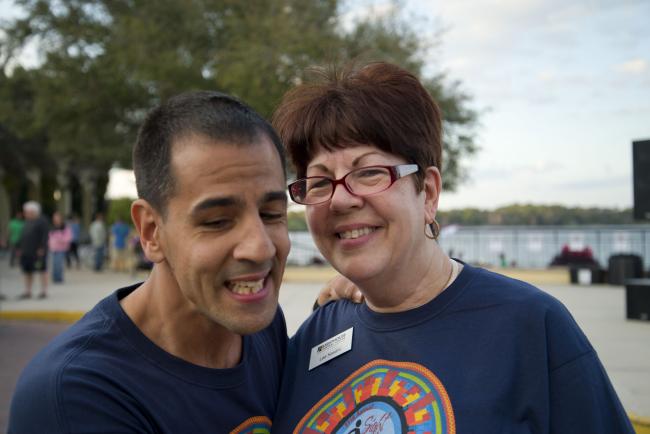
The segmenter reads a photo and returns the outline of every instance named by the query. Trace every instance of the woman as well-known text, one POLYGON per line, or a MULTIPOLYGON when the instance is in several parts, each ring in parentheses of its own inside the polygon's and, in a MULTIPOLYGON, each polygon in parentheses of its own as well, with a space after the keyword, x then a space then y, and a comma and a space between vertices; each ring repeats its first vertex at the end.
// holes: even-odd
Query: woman
POLYGON ((282 392, 274 426, 274 432, 335 433, 389 432, 440 433, 630 433, 634 432, 594 350, 566 309, 555 299, 532 286, 449 258, 435 241, 439 231, 435 218, 441 190, 442 123, 439 108, 414 75, 391 64, 376 63, 336 76, 325 76, 321 82, 301 85, 286 94, 274 116, 274 124, 288 149, 299 179, 288 187, 293 200, 306 205, 306 218, 316 244, 332 265, 361 289, 366 301, 361 305, 342 300, 319 308, 303 325, 291 341, 282 392))
POLYGON ((49 232, 48 243, 48 248, 52 255, 52 281, 55 283, 63 283, 64 279, 64 264, 66 255, 69 249, 72 238, 72 231, 65 223, 60 213, 56 211, 52 216, 52 227, 49 232))

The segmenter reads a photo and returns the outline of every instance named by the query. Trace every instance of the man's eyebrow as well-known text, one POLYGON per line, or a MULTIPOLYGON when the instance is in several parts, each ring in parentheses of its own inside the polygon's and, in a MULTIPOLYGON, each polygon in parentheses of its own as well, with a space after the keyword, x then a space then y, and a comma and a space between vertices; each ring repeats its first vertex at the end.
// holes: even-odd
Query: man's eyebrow
POLYGON ((222 197, 208 198, 200 202, 193 207, 191 211, 191 215, 195 215, 199 213, 208 209, 215 208, 231 207, 240 204, 241 200, 235 197, 228 196, 226 197, 222 197))
MULTIPOLYGON (((209 209, 230 207, 242 205, 242 199, 235 196, 228 196, 224 197, 217 197, 204 199, 193 207, 190 213, 191 215, 195 215, 209 209)), ((285 191, 274 191, 264 194, 259 203, 264 203, 276 201, 288 202, 287 196, 285 191)))
POLYGON ((281 201, 286 203, 288 202, 287 195, 285 191, 273 191, 265 194, 262 199, 260 203, 265 203, 275 201, 281 201))

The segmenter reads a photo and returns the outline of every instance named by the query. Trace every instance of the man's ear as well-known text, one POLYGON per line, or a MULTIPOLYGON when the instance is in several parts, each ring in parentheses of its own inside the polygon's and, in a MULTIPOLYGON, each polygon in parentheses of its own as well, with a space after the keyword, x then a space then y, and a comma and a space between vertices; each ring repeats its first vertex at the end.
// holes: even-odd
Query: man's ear
POLYGON ((160 233, 162 218, 158 212, 144 199, 137 199, 131 205, 131 217, 136 229, 139 234, 141 246, 146 257, 151 261, 155 263, 159 263, 163 261, 165 257, 160 240, 160 233))
POLYGON ((441 175, 437 167, 431 166, 425 169, 424 185, 425 201, 425 224, 429 224, 433 222, 437 212, 442 183, 441 175))

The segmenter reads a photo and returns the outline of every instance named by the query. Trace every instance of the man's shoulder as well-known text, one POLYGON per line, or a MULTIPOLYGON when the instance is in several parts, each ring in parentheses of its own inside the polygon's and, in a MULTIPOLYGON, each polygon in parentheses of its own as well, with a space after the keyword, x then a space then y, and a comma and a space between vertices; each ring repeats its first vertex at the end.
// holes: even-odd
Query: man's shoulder
POLYGON ((45 228, 49 228, 49 226, 50 226, 48 221, 44 216, 40 216, 35 220, 35 224, 40 227, 45 228))
POLYGON ((25 368, 23 375, 37 379, 50 376, 60 377, 63 370, 76 360, 83 356, 86 350, 99 340, 110 339, 111 329, 111 321, 103 307, 106 301, 102 301, 83 317, 69 328, 57 336, 38 353, 25 368))
POLYGON ((92 387, 94 370, 102 368, 96 364, 98 360, 109 360, 109 349, 103 355, 101 347, 97 345, 97 340, 108 339, 107 332, 110 328, 110 322, 98 305, 80 320, 55 338, 30 361, 23 371, 18 381, 12 398, 10 428, 21 429, 32 426, 30 419, 35 414, 39 415, 38 419, 47 423, 41 427, 52 424, 52 432, 58 432, 57 426, 62 430, 62 408, 69 399, 82 399, 80 392, 84 385, 92 387))

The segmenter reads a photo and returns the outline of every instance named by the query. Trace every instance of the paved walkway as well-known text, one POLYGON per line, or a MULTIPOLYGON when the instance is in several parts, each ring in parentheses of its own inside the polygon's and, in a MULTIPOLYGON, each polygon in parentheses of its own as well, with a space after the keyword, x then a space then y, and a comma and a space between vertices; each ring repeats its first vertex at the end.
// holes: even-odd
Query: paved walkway
POLYGON ((62 322, 50 322, 14 321, 0 320, 0 345, 2 349, 0 353, 0 432, 5 433, 7 430, 10 400, 17 380, 26 363, 50 340, 70 325, 62 322))
MULTIPOLYGON (((108 271, 98 273, 88 270, 65 270, 65 284, 48 284, 48 298, 42 300, 36 297, 40 291, 38 278, 35 276, 31 299, 19 300, 18 296, 23 292, 23 278, 18 268, 8 268, 6 260, 0 259, 0 293, 6 298, 0 301, 0 319, 74 321, 91 308, 101 299, 112 293, 115 289, 143 281, 147 275, 143 272, 133 275, 108 271)), ((285 275, 285 279, 280 296, 280 302, 285 313, 289 333, 293 334, 309 313, 320 288, 334 273, 330 268, 316 268, 314 269, 288 269, 285 275)))
MULTIPOLYGON (((586 286, 570 285, 566 283, 566 272, 531 272, 524 277, 562 301, 570 310, 596 349, 627 411, 646 421, 650 418, 650 321, 625 320, 625 295, 623 287, 602 285, 586 286)), ((16 300, 17 296, 22 292, 22 279, 19 270, 8 268, 6 258, 0 260, 0 292, 8 298, 0 302, 0 348, 6 349, 10 341, 9 333, 17 330, 25 334, 26 340, 39 326, 20 327, 15 319, 26 319, 37 320, 50 319, 71 320, 88 310, 115 289, 145 279, 146 273, 134 276, 109 272, 95 273, 88 270, 66 270, 66 283, 62 285, 50 285, 48 299, 16 300)), ((298 269, 288 268, 280 296, 280 302, 286 315, 289 334, 293 333, 309 313, 319 288, 332 274, 331 269, 298 269)), ((17 372, 21 369, 7 370, 7 364, 25 363, 37 349, 31 347, 24 362, 0 354, 0 371, 17 372)), ((5 429, 2 423, 8 409, 9 396, 0 396, 0 432, 5 429)), ((3 382, 10 381, 11 386, 0 389, 0 394, 10 393, 17 379, 3 378, 3 382)), ((507 274, 522 276, 521 271, 505 270, 507 274)), ((45 341, 36 339, 36 347, 40 347, 45 341)), ((36 281, 34 293, 38 293, 38 286, 36 281)), ((54 326, 56 333, 61 327, 54 326)))

